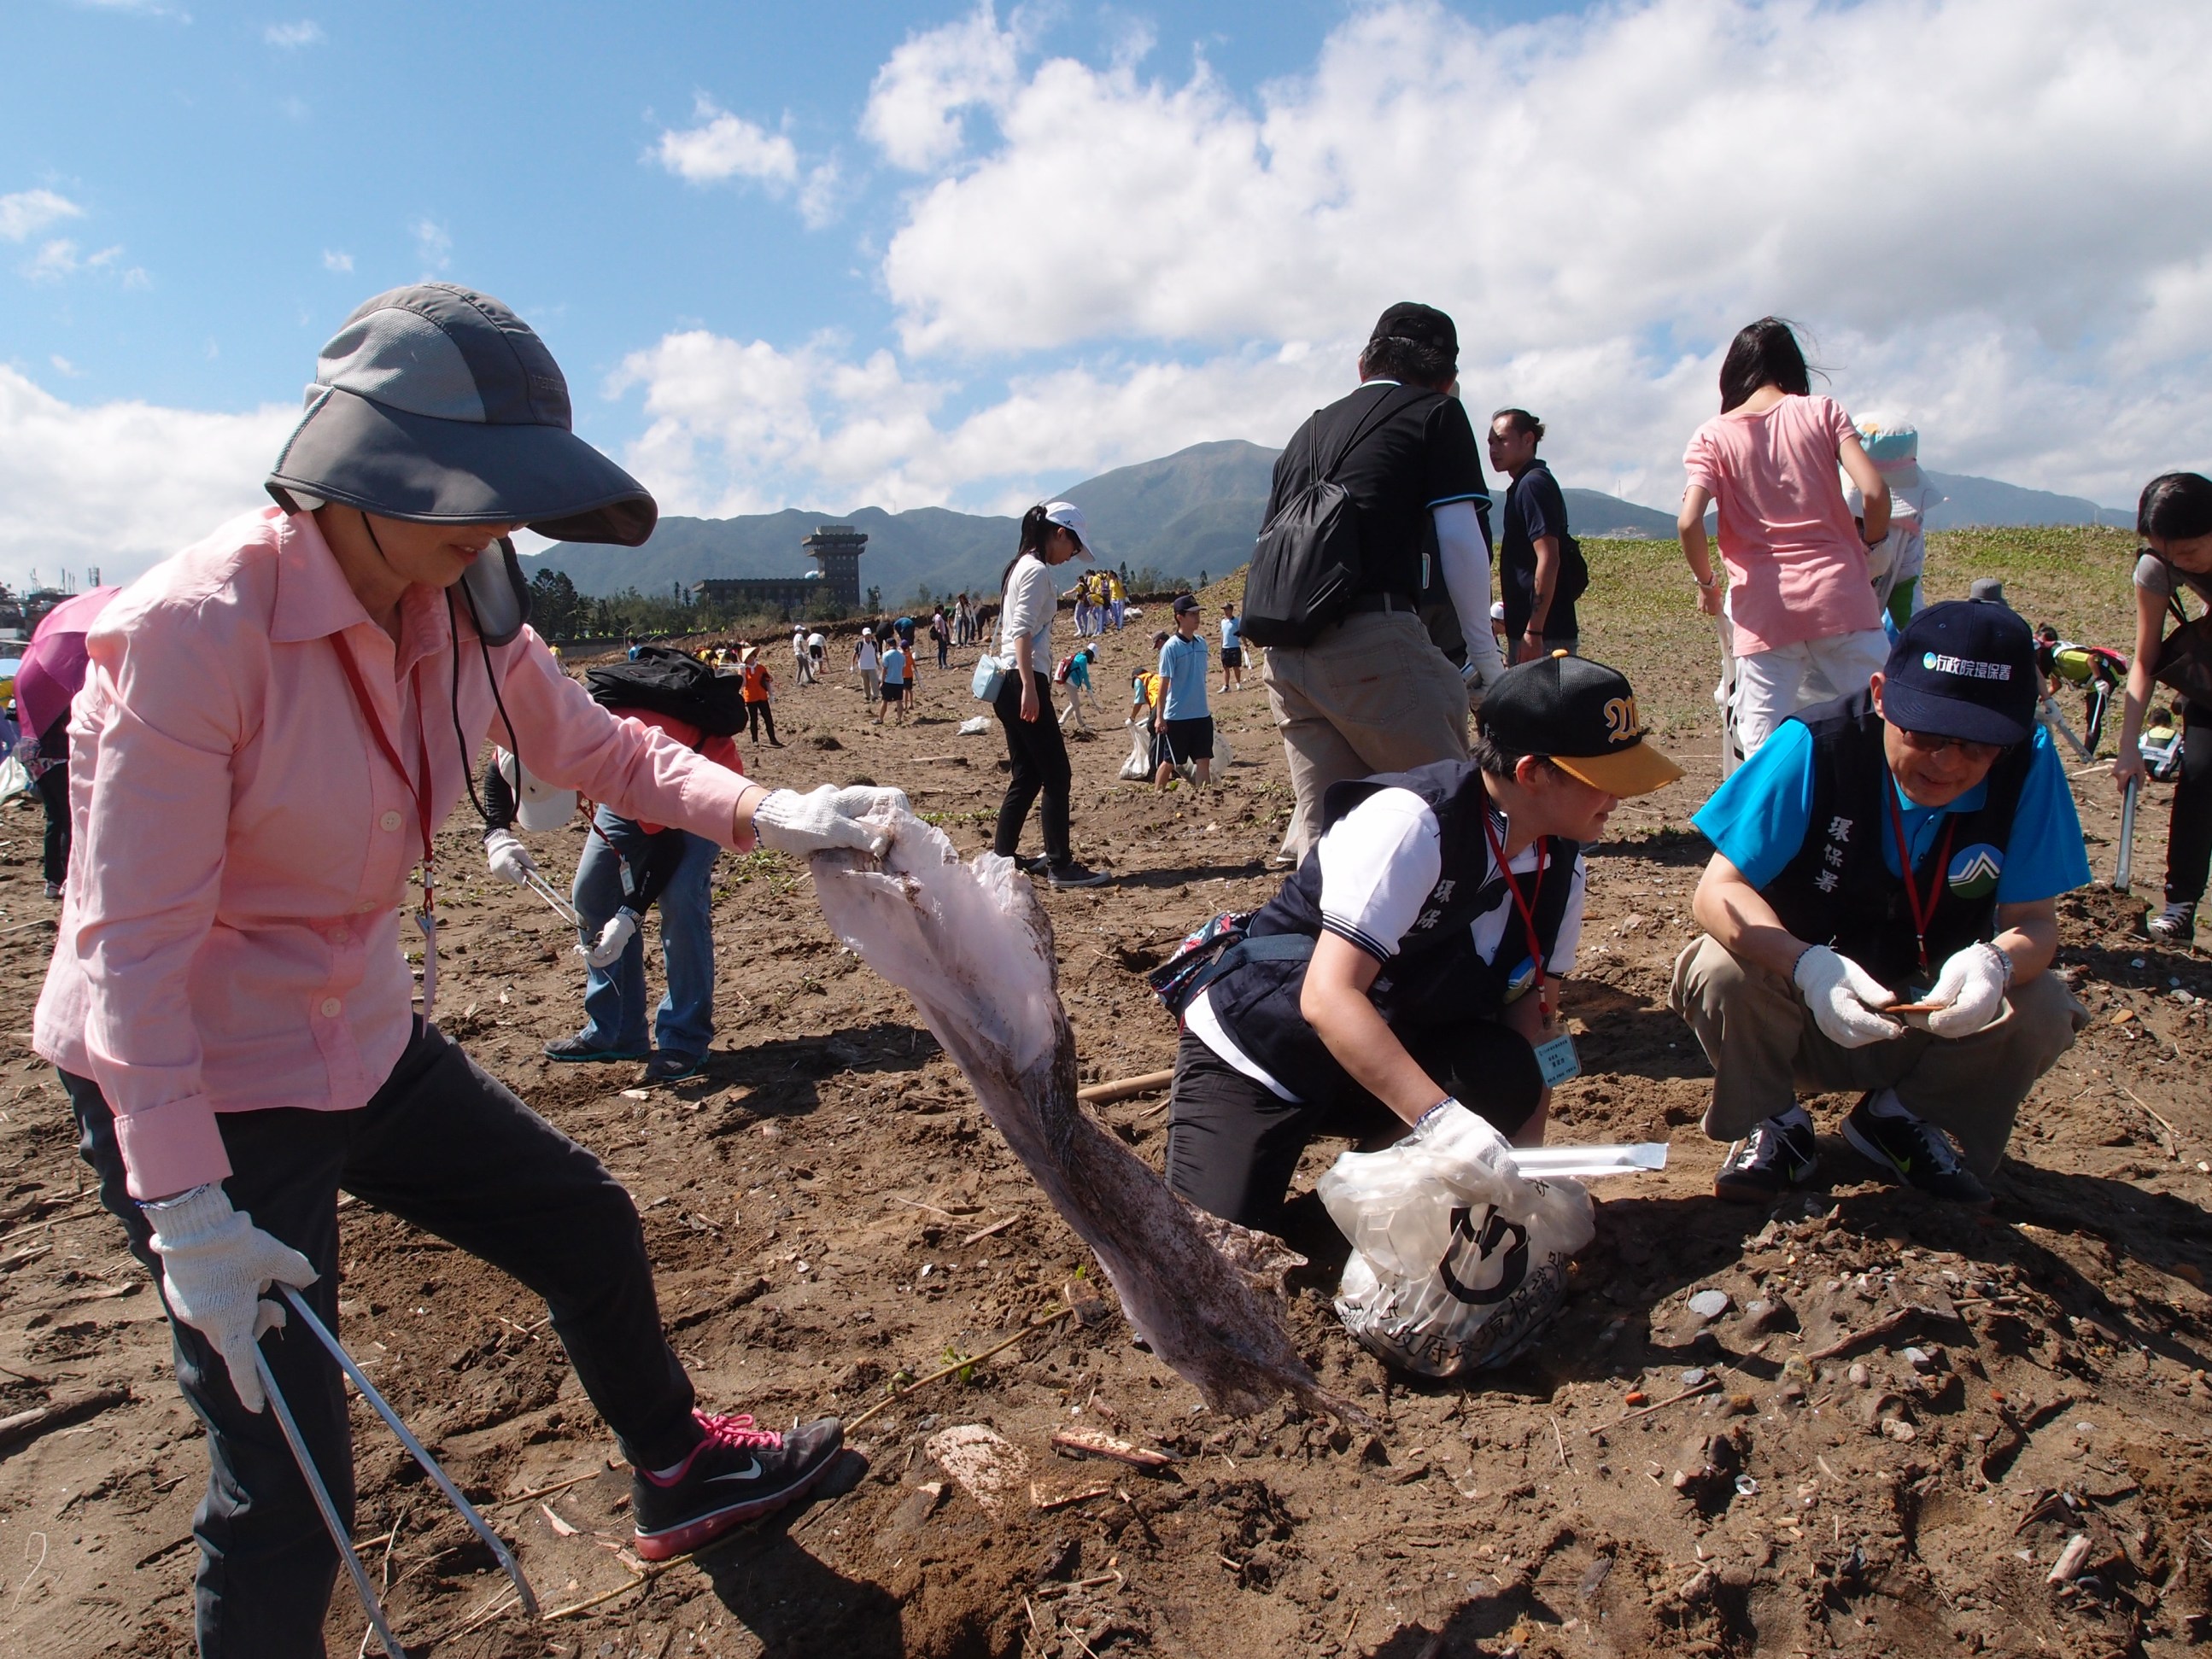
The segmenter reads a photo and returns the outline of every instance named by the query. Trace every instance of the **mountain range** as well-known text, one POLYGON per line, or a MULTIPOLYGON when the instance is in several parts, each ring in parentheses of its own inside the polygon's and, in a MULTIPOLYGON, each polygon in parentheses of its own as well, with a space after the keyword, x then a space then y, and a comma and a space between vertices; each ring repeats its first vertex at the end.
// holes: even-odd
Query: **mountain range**
MULTIPOLYGON (((896 514, 866 507, 844 514, 793 509, 716 520, 668 515, 637 550, 559 543, 525 560, 526 569, 562 570, 586 595, 665 592, 703 578, 790 575, 806 568, 799 539, 822 523, 849 524, 869 535, 860 579, 895 604, 922 592, 993 592, 1018 543, 1018 520, 925 507, 896 514)), ((1115 566, 1188 579, 1224 574, 1247 561, 1265 508, 1276 451, 1233 439, 1195 445, 1165 458, 1114 470, 1066 489, 1060 495, 1083 508, 1102 559, 1115 566)), ((1971 476, 1927 472, 1947 499, 1929 514, 1930 528, 2112 522, 2115 512, 2088 501, 1971 476)), ((1564 488, 1570 522, 1577 538, 1671 538, 1674 515, 1593 490, 1564 488)))

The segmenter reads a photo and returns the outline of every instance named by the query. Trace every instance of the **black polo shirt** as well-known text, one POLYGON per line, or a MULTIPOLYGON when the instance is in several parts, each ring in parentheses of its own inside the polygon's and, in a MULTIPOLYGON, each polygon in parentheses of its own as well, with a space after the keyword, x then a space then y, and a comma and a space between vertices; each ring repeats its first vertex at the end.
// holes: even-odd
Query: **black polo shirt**
POLYGON ((1362 568, 1355 592, 1390 592, 1411 599, 1423 590, 1423 557, 1432 507, 1459 500, 1487 506, 1488 493, 1475 434, 1461 402, 1435 392, 1414 397, 1395 381, 1369 380, 1348 396, 1318 411, 1295 433, 1275 465, 1267 520, 1307 484, 1316 448, 1324 462, 1334 457, 1352 433, 1387 398, 1406 405, 1373 422, 1333 474, 1358 512, 1362 568))
MULTIPOLYGON (((1503 604, 1508 636, 1516 640, 1525 632, 1533 608, 1536 539, 1548 536, 1565 539, 1569 524, 1562 492, 1543 459, 1538 459, 1509 486, 1503 518, 1499 560, 1503 604)), ((1562 602, 1555 596, 1547 612, 1545 634, 1563 638, 1578 637, 1578 626, 1572 602, 1562 602)))

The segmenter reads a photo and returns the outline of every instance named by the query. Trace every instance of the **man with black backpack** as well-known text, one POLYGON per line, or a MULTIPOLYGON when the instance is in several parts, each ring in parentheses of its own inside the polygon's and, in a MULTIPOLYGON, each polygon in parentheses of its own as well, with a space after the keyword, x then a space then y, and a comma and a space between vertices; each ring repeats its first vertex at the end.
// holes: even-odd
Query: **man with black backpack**
POLYGON ((1297 805, 1277 862, 1294 865, 1319 836, 1322 796, 1337 781, 1467 757, 1468 701, 1504 670, 1489 625, 1487 489, 1473 428, 1455 396, 1458 343, 1451 318, 1425 305, 1399 303, 1383 313, 1359 358, 1360 388, 1316 414, 1293 435, 1279 458, 1246 593, 1243 635, 1267 650, 1263 676, 1287 757, 1297 805), (1468 643, 1468 667, 1459 671, 1431 642, 1418 611, 1431 547, 1468 643))
POLYGON ((1560 649, 1574 654, 1579 643, 1575 603, 1588 586, 1588 573, 1579 545, 1570 533, 1563 494, 1536 449, 1546 431, 1543 422, 1525 410, 1507 407, 1494 413, 1486 440, 1491 463, 1510 478, 1502 519, 1498 562, 1510 662, 1525 661, 1560 649))

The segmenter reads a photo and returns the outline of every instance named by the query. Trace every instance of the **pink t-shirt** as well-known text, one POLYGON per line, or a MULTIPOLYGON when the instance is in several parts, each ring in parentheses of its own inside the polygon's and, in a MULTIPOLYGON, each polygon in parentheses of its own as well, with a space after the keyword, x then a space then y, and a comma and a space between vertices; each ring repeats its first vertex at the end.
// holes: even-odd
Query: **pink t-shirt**
POLYGON ((1741 654, 1879 627, 1881 622, 1865 549, 1843 495, 1837 471, 1843 441, 1856 434, 1848 414, 1830 397, 1791 395, 1762 413, 1733 410, 1706 422, 1692 438, 1684 457, 1688 484, 1706 489, 1718 507, 1719 551, 1729 574, 1729 608, 1741 654))

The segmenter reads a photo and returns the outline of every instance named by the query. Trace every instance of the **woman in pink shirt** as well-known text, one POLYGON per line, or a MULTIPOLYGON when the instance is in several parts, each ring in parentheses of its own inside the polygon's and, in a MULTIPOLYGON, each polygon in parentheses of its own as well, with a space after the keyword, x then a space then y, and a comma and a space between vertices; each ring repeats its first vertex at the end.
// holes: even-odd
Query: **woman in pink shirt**
POLYGON ((1721 414, 1698 428, 1684 456, 1688 478, 1677 528, 1705 613, 1720 616, 1724 600, 1710 559, 1704 520, 1708 503, 1717 503, 1720 553, 1729 572, 1725 604, 1738 665, 1732 719, 1742 757, 1754 754, 1775 726, 1802 707, 1862 690, 1886 661, 1887 651, 1866 552, 1886 536, 1890 508, 1888 486, 1863 449, 1850 419, 1832 398, 1810 394, 1808 368, 1788 323, 1768 316, 1738 332, 1720 372, 1721 414), (1838 479, 1838 465, 1864 494, 1864 520, 1854 520, 1838 479))
MULTIPOLYGON (((544 1122, 430 1024, 436 969, 430 837, 461 794, 471 763, 493 726, 539 778, 736 848, 759 839, 793 854, 884 843, 863 816, 902 799, 894 790, 769 791, 596 705, 524 624, 527 595, 505 535, 525 523, 554 538, 637 544, 657 516, 647 492, 572 433, 565 380, 539 338, 498 301, 439 283, 392 291, 360 307, 322 352, 305 414, 268 482, 276 506, 235 520, 154 568, 112 602, 88 637, 91 668, 70 726, 74 843, 58 944, 36 1013, 35 1049, 59 1068, 102 1196, 165 1295, 183 1393, 207 1426, 212 1474, 197 1513, 198 1638, 204 1655, 318 1655, 337 1558, 265 1399, 254 1360, 259 1335, 286 1321, 272 1285, 299 1287, 328 1326, 338 1324, 338 1192, 346 1191, 496 1264, 544 1298, 581 1383, 630 1460, 638 1552, 659 1559, 800 1494, 835 1461, 842 1431, 830 1419, 781 1435, 694 1411, 692 1388, 663 1336, 635 1209, 595 1157, 544 1122), (398 911, 419 857, 424 889, 413 918, 428 940, 422 1014, 415 1014, 398 911)), ((345 1398, 334 1364, 304 1336, 260 1349, 349 1524, 353 1492, 345 1398)))

